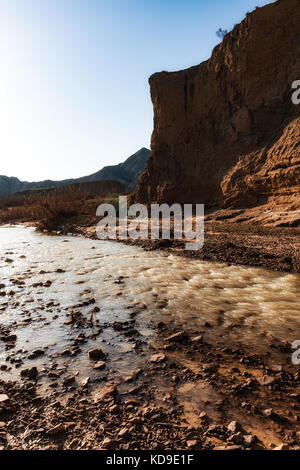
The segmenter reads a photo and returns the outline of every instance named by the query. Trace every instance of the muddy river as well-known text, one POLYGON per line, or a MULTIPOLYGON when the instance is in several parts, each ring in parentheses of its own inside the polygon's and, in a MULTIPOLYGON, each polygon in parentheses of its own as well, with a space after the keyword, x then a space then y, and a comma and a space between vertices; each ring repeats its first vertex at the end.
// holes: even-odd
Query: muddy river
MULTIPOLYGON (((14 346, 11 350, 0 340, 0 365, 6 365, 0 373, 3 379, 15 379, 33 350, 41 349, 46 353, 33 361, 41 371, 52 363, 56 369, 77 375, 79 380, 96 375, 87 353, 89 349, 99 347, 109 355, 111 374, 123 377, 128 375, 145 361, 144 355, 136 354, 137 345, 132 339, 120 334, 112 326, 114 322, 126 322, 135 318, 135 325, 142 342, 154 343, 161 341, 155 325, 159 322, 187 331, 200 332, 212 344, 239 344, 253 352, 265 352, 267 333, 290 343, 300 338, 300 276, 296 274, 277 273, 261 269, 189 260, 162 252, 146 252, 141 249, 112 242, 91 240, 78 237, 60 237, 41 235, 30 229, 19 227, 1 227, 0 232, 0 324, 17 337, 14 346), (74 345, 74 339, 83 332, 88 339, 74 355, 67 354, 74 345), (78 321, 70 321, 72 311, 78 321)), ((43 390, 52 384, 45 376, 43 390)))

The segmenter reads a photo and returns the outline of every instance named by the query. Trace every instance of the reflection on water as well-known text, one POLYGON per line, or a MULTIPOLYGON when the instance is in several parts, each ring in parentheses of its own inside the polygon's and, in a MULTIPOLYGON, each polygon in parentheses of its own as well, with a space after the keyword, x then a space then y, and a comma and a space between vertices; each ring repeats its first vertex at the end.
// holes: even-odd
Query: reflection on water
MULTIPOLYGON (((300 276, 296 274, 277 273, 258 268, 231 266, 219 263, 193 261, 162 252, 145 252, 141 249, 112 242, 90 240, 77 237, 52 237, 35 233, 32 229, 2 227, 0 231, 0 283, 7 295, 0 298, 0 323, 14 329, 18 337, 16 351, 30 351, 38 347, 47 347, 49 352, 63 351, 69 344, 74 335, 74 327, 65 325, 67 308, 93 298, 100 311, 92 316, 99 321, 98 325, 115 320, 128 321, 128 306, 141 305, 146 307, 138 317, 137 325, 143 338, 147 339, 153 335, 152 325, 160 321, 190 330, 204 332, 210 340, 240 342, 256 351, 263 347, 261 337, 263 331, 271 332, 274 336, 290 342, 300 338, 300 276)), ((108 327, 95 341, 95 346, 110 350, 113 360, 123 356, 124 371, 130 369, 131 347, 129 342, 108 327)), ((82 354, 81 365, 78 357, 69 361, 70 369, 84 370, 88 368, 88 359, 82 354)), ((3 345, 0 341, 0 363, 4 362, 6 355, 3 345)), ((90 305, 84 310, 87 315, 92 310, 90 305)), ((136 358, 132 361, 132 368, 137 367, 136 358)))

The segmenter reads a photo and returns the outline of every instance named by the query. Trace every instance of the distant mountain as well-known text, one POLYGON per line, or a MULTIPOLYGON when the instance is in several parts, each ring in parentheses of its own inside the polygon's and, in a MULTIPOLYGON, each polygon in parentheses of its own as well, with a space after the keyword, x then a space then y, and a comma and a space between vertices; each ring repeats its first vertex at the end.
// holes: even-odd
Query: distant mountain
POLYGON ((47 180, 39 182, 24 182, 15 177, 0 176, 0 198, 9 196, 17 192, 26 191, 32 189, 41 189, 66 186, 75 183, 103 181, 116 181, 122 183, 128 191, 134 190, 140 175, 144 170, 151 153, 147 148, 142 148, 124 162, 117 165, 108 166, 93 174, 80 178, 57 181, 47 180))
POLYGON ((124 162, 117 165, 104 167, 103 169, 91 175, 77 179, 76 182, 108 181, 118 181, 122 183, 129 190, 133 190, 137 183, 140 175, 144 170, 146 166, 148 160, 151 154, 150 150, 143 148, 131 156, 124 162))

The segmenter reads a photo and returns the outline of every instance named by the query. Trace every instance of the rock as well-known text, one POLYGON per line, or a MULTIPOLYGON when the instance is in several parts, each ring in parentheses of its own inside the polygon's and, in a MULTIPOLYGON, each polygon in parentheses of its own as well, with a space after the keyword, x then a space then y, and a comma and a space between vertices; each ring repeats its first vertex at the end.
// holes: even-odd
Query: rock
POLYGON ((162 330, 167 329, 167 325, 163 322, 159 322, 156 327, 158 330, 162 330))
POLYGON ((188 335, 184 332, 179 332, 177 333, 176 333, 167 338, 166 340, 171 343, 185 343, 188 339, 188 335))
POLYGON ((262 411, 262 413, 265 417, 270 418, 272 418, 274 415, 273 409, 266 409, 262 411))
POLYGON ((38 370, 37 367, 33 367, 29 369, 23 369, 20 373, 21 377, 27 377, 31 379, 35 379, 36 378, 38 374, 38 370))
POLYGON ((2 441, 2 443, 6 443, 7 441, 7 434, 5 432, 1 432, 0 430, 0 441, 2 441))
POLYGON ((117 388, 113 385, 108 385, 102 389, 96 396, 96 400, 99 401, 106 400, 109 398, 114 398, 117 394, 118 393, 117 388))
POLYGON ((48 373, 48 377, 52 379, 56 379, 60 377, 60 374, 57 373, 53 371, 51 371, 48 373))
POLYGON ((245 435, 244 437, 243 435, 244 442, 244 446, 248 448, 252 447, 255 443, 256 439, 256 437, 252 435, 245 435))
POLYGON ((86 378, 82 380, 81 384, 84 388, 85 387, 89 384, 90 378, 91 377, 86 377, 86 378))
POLYGON ((112 413, 118 413, 119 411, 119 406, 117 405, 113 405, 109 407, 109 412, 112 413))
POLYGON ((240 423, 236 421, 232 421, 228 426, 227 428, 230 433, 235 434, 242 431, 242 427, 240 423))
POLYGON ((113 443, 112 439, 108 438, 105 438, 102 442, 101 446, 105 449, 109 449, 113 444, 113 443))
POLYGON ((206 412, 204 411, 203 411, 199 414, 199 418, 203 421, 208 421, 209 419, 209 418, 206 412))
POLYGON ((28 357, 28 359, 33 360, 31 359, 35 359, 45 354, 44 350, 39 349, 35 349, 37 350, 32 351, 28 357))
POLYGON ((273 449, 275 451, 284 451, 289 450, 289 446, 285 444, 282 444, 278 446, 273 449))
POLYGON ((101 361, 97 362, 94 366, 94 369, 98 370, 102 370, 105 369, 106 365, 107 364, 103 361, 101 361))
POLYGON ((218 371, 218 365, 211 363, 207 364, 204 364, 202 367, 203 371, 209 373, 214 373, 218 371))
POLYGON ((165 362, 166 356, 163 354, 155 354, 151 356, 150 361, 154 363, 162 363, 164 360, 165 362))
POLYGON ((224 427, 220 425, 210 425, 205 433, 205 435, 210 436, 214 436, 219 437, 224 435, 225 431, 224 427))
POLYGON ((126 428, 121 429, 118 434, 118 437, 124 437, 128 435, 129 433, 129 432, 128 428, 124 427, 126 428))
POLYGON ((299 35, 300 13, 298 0, 283 0, 248 13, 246 19, 227 34, 222 43, 215 48, 210 59, 196 66, 172 73, 164 72, 154 74, 150 78, 151 95, 154 109, 154 128, 151 145, 151 155, 145 171, 139 180, 136 190, 130 198, 132 202, 149 203, 175 202, 180 203, 200 202, 204 204, 226 205, 232 207, 260 206, 271 198, 270 204, 281 203, 283 196, 285 204, 293 210, 299 209, 299 153, 300 129, 299 106, 292 105, 287 93, 292 93, 291 84, 299 78, 299 35), (269 75, 277 78, 271 84, 268 79, 269 75), (260 47, 262 36, 265 47, 260 47), (288 30, 288 39, 282 39, 288 30), (217 142, 215 135, 223 136, 217 142), (256 77, 263 77, 260 83, 256 77))
POLYGON ((238 432, 234 434, 228 439, 228 442, 231 442, 235 444, 239 445, 243 443, 243 434, 240 432, 238 432))
POLYGON ((191 448, 195 448, 198 445, 198 441, 196 440, 190 440, 188 441, 187 442, 187 447, 193 449, 191 448))
POLYGON ((262 378, 258 379, 259 383, 263 386, 267 386, 272 385, 275 383, 276 383, 277 379, 273 377, 265 375, 262 378))
POLYGON ((50 436, 54 436, 59 434, 63 432, 64 432, 65 428, 63 423, 60 423, 51 429, 46 432, 46 434, 50 436))
POLYGON ((244 449, 240 446, 234 445, 230 445, 232 446, 217 446, 212 449, 215 451, 239 451, 244 449))
POLYGON ((88 354, 89 354, 89 358, 92 360, 97 361, 106 357, 106 354, 100 349, 93 349, 95 350, 90 350, 88 354))
POLYGON ((64 349, 66 350, 62 351, 61 356, 70 356, 72 355, 72 351, 69 349, 64 349))
POLYGON ((9 403, 10 401, 10 400, 7 394, 0 394, 0 405, 4 405, 9 403))
POLYGON ((70 377, 66 377, 63 381, 63 385, 66 387, 68 387, 72 385, 72 383, 73 385, 75 381, 75 377, 73 376, 68 376, 70 377))
POLYGON ((77 423, 70 421, 72 422, 65 422, 64 425, 64 429, 65 431, 77 425, 75 424, 77 423))
POLYGON ((194 344, 203 342, 203 335, 198 335, 200 336, 197 336, 193 338, 192 338, 191 342, 192 340, 192 344, 193 342, 194 344))

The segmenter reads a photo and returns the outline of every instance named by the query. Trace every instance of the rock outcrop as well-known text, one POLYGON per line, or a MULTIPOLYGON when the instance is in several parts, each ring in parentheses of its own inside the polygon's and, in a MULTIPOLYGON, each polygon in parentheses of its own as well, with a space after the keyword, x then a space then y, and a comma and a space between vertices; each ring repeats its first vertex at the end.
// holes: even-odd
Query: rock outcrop
POLYGON ((300 0, 279 0, 247 15, 243 22, 235 27, 214 50, 209 60, 197 66, 178 72, 164 72, 153 75, 150 79, 151 93, 154 109, 154 131, 152 136, 151 157, 132 198, 142 202, 162 202, 203 203, 220 207, 248 207, 263 204, 267 202, 292 204, 294 208, 300 208, 300 106, 292 103, 292 83, 300 78, 300 0))

